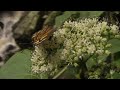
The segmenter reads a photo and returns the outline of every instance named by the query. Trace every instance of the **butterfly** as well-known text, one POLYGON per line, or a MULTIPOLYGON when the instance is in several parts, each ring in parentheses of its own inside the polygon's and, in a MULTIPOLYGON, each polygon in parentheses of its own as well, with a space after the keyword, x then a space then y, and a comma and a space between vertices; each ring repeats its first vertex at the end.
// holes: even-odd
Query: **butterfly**
POLYGON ((55 30, 52 26, 47 25, 45 26, 44 26, 42 30, 39 31, 34 34, 33 34, 32 38, 33 44, 37 46, 38 45, 39 45, 44 41, 48 39, 49 39, 49 38, 55 30))

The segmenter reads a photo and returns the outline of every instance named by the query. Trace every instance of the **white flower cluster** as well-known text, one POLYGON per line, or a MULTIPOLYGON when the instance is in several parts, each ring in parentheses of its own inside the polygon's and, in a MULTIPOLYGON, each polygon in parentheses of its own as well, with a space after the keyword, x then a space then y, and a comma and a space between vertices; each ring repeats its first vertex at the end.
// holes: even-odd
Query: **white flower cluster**
POLYGON ((63 43, 63 47, 64 47, 61 53, 61 59, 66 60, 70 62, 79 60, 79 57, 83 57, 87 55, 87 56, 95 54, 101 55, 105 53, 107 54, 111 53, 105 49, 110 46, 107 42, 111 37, 114 37, 118 35, 118 27, 115 25, 108 26, 107 23, 108 22, 98 22, 98 19, 94 18, 92 19, 87 19, 79 21, 80 22, 75 21, 71 22, 72 21, 67 22, 67 21, 64 23, 63 28, 58 30, 58 31, 54 33, 54 37, 55 37, 58 39, 56 40, 59 44, 63 43))
POLYGON ((43 72, 41 73, 46 72, 47 72, 52 69, 52 66, 49 62, 47 65, 45 58, 46 60, 47 55, 45 49, 41 46, 35 46, 35 51, 34 51, 31 59, 32 63, 32 70, 34 73, 38 73, 43 72))
POLYGON ((99 22, 97 18, 92 18, 94 19, 86 19, 78 21, 66 21, 61 29, 59 29, 53 33, 52 39, 47 41, 46 40, 46 44, 42 44, 38 47, 35 47, 35 52, 34 52, 31 60, 32 62, 32 71, 35 73, 46 72, 52 70, 54 69, 52 68, 57 68, 57 67, 60 63, 61 62, 69 63, 75 65, 76 65, 78 61, 82 58, 84 59, 87 58, 92 55, 100 55, 107 54, 111 53, 106 49, 111 46, 111 45, 107 43, 109 39, 117 37, 119 37, 118 34, 118 27, 115 25, 107 25, 107 22, 103 21, 99 22))

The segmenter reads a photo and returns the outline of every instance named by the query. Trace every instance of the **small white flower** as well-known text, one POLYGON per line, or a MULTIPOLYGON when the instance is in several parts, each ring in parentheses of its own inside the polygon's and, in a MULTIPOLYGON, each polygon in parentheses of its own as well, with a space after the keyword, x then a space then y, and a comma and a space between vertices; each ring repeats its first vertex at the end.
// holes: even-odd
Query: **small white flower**
POLYGON ((115 73, 115 71, 114 70, 110 70, 110 73, 111 75, 115 73))
POLYGON ((111 30, 114 34, 118 33, 118 28, 119 30, 118 26, 114 25, 111 26, 111 30))
POLYGON ((107 44, 106 47, 107 48, 111 47, 112 45, 111 44, 107 44))
POLYGON ((105 50, 105 54, 109 55, 111 52, 107 50, 105 50))
POLYGON ((40 68, 41 73, 42 72, 46 72, 47 70, 47 66, 46 65, 42 65, 40 68))
POLYGON ((115 35, 115 38, 120 39, 120 35, 115 35))
POLYGON ((96 53, 100 55, 104 54, 104 50, 97 50, 96 53))
POLYGON ((33 66, 32 67, 32 71, 35 73, 39 73, 39 66, 37 65, 33 66))

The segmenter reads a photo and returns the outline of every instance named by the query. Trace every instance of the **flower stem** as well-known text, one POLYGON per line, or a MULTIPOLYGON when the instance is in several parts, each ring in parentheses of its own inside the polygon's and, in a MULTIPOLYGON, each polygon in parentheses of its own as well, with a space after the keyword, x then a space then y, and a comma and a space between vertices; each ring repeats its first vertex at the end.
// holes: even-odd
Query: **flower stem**
POLYGON ((53 77, 53 79, 57 79, 60 75, 64 73, 67 68, 68 68, 69 64, 63 68, 58 74, 53 77))

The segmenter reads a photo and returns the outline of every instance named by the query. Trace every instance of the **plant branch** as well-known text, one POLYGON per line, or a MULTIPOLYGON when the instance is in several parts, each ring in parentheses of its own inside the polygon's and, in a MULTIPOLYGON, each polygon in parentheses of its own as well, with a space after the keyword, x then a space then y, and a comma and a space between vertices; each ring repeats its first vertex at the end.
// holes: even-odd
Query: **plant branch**
POLYGON ((57 78, 66 71, 64 70, 68 70, 67 69, 69 65, 69 64, 63 68, 58 74, 53 77, 53 79, 57 79, 57 78))

